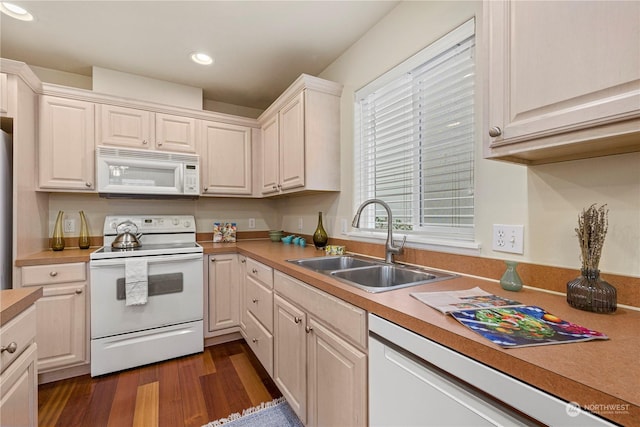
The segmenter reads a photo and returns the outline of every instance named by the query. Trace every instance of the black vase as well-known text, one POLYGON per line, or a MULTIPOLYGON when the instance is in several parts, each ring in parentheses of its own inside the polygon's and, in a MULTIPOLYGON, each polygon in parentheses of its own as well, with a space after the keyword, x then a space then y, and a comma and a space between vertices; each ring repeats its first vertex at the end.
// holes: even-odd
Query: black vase
POLYGON ((318 217, 318 224, 316 229, 313 235, 313 240, 314 246, 318 249, 324 248, 327 244, 328 240, 328 236, 326 232, 323 227, 322 218, 322 212, 319 212, 318 217))
POLYGON ((611 285, 600 277, 600 271, 596 269, 581 269, 581 276, 567 283, 567 301, 572 307, 583 310, 600 313, 611 313, 616 311, 617 307, 617 293, 616 288, 611 285))

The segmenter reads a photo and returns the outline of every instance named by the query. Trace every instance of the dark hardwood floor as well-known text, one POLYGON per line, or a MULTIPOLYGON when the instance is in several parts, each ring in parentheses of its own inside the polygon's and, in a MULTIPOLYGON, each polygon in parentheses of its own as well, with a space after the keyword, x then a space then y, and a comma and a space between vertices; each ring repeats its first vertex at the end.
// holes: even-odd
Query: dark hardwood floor
POLYGON ((203 353, 93 378, 88 375, 60 381, 39 386, 38 406, 39 426, 50 427, 96 426, 125 427, 129 426, 162 427, 202 426, 207 423, 281 396, 276 386, 244 341, 240 340, 205 348, 203 353))

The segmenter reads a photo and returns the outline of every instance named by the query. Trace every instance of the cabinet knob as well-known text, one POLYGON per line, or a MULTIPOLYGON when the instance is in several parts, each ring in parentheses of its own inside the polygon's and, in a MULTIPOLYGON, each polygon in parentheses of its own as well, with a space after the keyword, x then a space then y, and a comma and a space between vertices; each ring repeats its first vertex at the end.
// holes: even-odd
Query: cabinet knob
POLYGON ((305 328, 305 332, 307 333, 311 333, 313 330, 313 328, 309 326, 306 326, 305 328))
POLYGON ((157 144, 158 146, 162 146, 163 144, 163 142, 162 141, 158 141, 157 144))
POLYGON ((52 271, 48 274, 52 277, 55 277, 59 274, 55 271, 52 271))
POLYGON ((275 190, 277 190, 278 187, 275 185, 274 185, 271 187, 275 190))
POLYGON ((203 190, 203 192, 207 192, 208 191, 208 187, 204 187, 203 190))
POLYGON ((258 339, 254 338, 252 340, 253 343, 257 343, 258 341, 258 339))
POLYGON ((148 141, 147 140, 143 140, 142 142, 144 145, 148 144, 148 141))
POLYGON ((0 353, 7 351, 7 352, 12 354, 15 353, 18 347, 16 342, 11 342, 9 345, 0 347, 0 353))
POLYGON ((299 317, 294 317, 294 322, 297 324, 301 323, 302 319, 299 317))
POLYGON ((252 273, 255 274, 259 273, 258 272, 258 270, 254 268, 253 270, 252 268, 252 273))
POLYGON ((83 293, 83 290, 80 288, 75 290, 75 294, 79 294, 78 295, 83 293))
POLYGON ((257 303, 258 301, 259 300, 255 298, 253 299, 252 300, 253 303, 257 303))
POLYGON ((497 137, 501 135, 502 133, 502 132, 501 128, 497 126, 492 126, 494 127, 490 127, 489 131, 489 135, 492 137, 497 137))
POLYGON ((244 263, 242 264, 246 263, 246 259, 241 259, 241 263, 244 263))
POLYGON ((211 262, 215 262, 217 260, 215 258, 211 258, 210 260, 211 262))
POLYGON ((85 182, 85 186, 88 188, 90 188, 92 185, 92 183, 90 182, 85 182))

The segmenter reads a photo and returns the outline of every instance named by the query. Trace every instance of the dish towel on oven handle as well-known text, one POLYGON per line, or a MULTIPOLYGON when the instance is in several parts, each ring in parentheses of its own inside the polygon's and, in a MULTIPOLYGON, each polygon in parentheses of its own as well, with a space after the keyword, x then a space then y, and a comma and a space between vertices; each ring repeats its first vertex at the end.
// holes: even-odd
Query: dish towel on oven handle
POLYGON ((147 303, 148 293, 148 269, 147 260, 133 257, 125 259, 125 306, 139 305, 143 305, 147 303))

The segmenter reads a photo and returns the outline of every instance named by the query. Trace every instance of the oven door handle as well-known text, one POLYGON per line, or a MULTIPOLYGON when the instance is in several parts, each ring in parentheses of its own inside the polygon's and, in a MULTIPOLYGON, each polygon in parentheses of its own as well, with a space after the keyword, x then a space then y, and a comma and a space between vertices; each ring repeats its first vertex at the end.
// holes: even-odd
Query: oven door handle
MULTIPOLYGON (((148 264, 152 264, 174 262, 178 262, 192 260, 203 260, 203 253, 194 253, 192 254, 184 254, 168 255, 152 256, 140 257, 146 259, 148 264)), ((126 257, 122 257, 120 258, 90 260, 90 268, 99 267, 120 266, 125 264, 126 257)))

